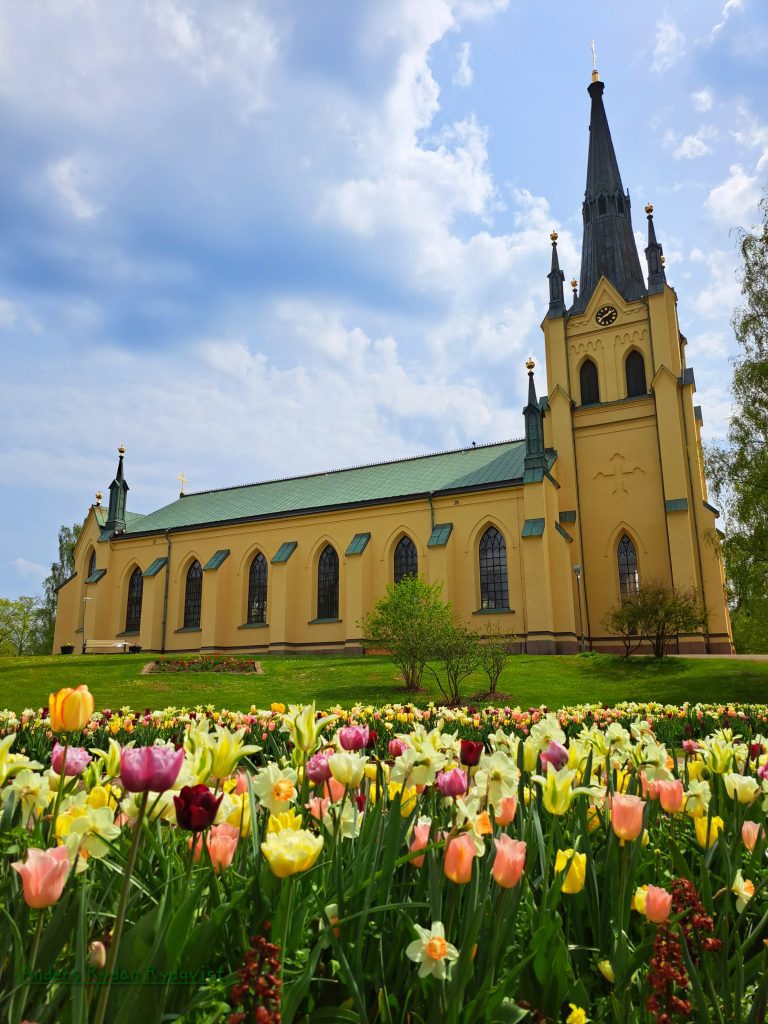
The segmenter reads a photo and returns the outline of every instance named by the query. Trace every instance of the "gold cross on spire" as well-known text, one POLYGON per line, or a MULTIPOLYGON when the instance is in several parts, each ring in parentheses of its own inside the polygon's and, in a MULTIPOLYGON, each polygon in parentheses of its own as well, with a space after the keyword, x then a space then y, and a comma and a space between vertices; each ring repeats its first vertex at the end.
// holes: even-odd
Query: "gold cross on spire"
POLYGON ((184 495, 184 488, 185 484, 189 483, 189 481, 186 477, 183 471, 176 477, 180 484, 180 495, 184 495))

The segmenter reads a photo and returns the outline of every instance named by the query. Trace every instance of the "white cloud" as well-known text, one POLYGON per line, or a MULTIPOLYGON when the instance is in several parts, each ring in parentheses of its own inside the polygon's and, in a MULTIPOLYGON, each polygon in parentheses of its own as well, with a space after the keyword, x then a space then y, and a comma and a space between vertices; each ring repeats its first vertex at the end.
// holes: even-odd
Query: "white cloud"
POLYGON ((691 94, 691 100, 695 110, 701 112, 707 112, 712 108, 714 99, 712 91, 709 87, 705 87, 700 90, 691 94))
POLYGON ((472 84, 474 77, 474 73, 470 62, 471 54, 471 44, 468 42, 464 42, 459 49, 457 57, 457 66, 452 77, 453 83, 461 87, 467 87, 472 84))
POLYGON ((84 193, 84 187, 90 172, 86 163, 81 156, 74 155, 57 160, 48 167, 48 178, 58 196, 64 203, 71 214, 79 220, 91 220, 101 212, 101 207, 87 197, 84 193))
POLYGON ((759 218, 758 204, 760 197, 759 181, 757 175, 750 177, 741 164, 733 164, 730 168, 729 177, 719 185, 711 189, 704 203, 705 207, 712 217, 730 226, 752 226, 759 218))
POLYGON ((17 557, 9 564, 23 577, 32 579, 36 582, 41 582, 43 578, 47 575, 47 569, 43 566, 38 564, 23 557, 17 557))
POLYGON ((690 254, 690 262, 700 265, 707 275, 703 289, 693 298, 693 308, 698 315, 706 320, 722 319, 724 314, 729 315, 742 297, 737 276, 737 267, 734 252, 718 250, 707 252, 695 248, 690 254))
POLYGON ((673 66, 685 54, 685 38, 683 34, 673 21, 662 20, 657 23, 656 30, 656 39, 651 69, 658 73, 663 73, 673 66))
POLYGON ((718 137, 717 130, 711 126, 703 126, 694 134, 686 135, 677 146, 672 155, 674 159, 695 159, 710 154, 712 150, 710 143, 718 137))
POLYGON ((721 12, 721 21, 712 28, 710 35, 710 41, 713 41, 722 30, 730 16, 735 12, 743 10, 743 0, 727 0, 721 12))

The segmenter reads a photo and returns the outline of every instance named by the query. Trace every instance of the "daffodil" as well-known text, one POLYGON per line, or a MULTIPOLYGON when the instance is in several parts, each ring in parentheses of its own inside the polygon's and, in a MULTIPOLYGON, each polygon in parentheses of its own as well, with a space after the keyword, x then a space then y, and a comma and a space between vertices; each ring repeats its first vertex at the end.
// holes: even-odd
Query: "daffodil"
POLYGON ((446 941, 443 923, 438 921, 433 923, 430 929, 414 924, 419 937, 408 945, 405 952, 409 959, 419 964, 419 977, 433 976, 440 980, 445 979, 449 972, 451 963, 458 959, 459 953, 456 947, 446 941))
POLYGON ((744 880, 741 870, 737 870, 731 890, 736 896, 736 908, 739 913, 743 911, 754 895, 755 889, 754 883, 748 879, 744 880))
POLYGON ((287 810, 297 797, 296 783, 298 778, 295 770, 291 768, 280 768, 276 763, 271 763, 255 774, 252 784, 253 790, 262 805, 268 809, 272 814, 279 814, 287 810))
POLYGON ((519 778, 519 771, 515 763, 507 753, 499 750, 489 755, 484 753, 480 759, 474 781, 477 792, 486 798, 489 805, 495 808, 500 807, 503 799, 512 796, 516 796, 519 778))
POLYGON ((566 1024, 587 1024, 589 1019, 586 1014, 585 1010, 573 1003, 569 1003, 570 1012, 566 1020, 566 1024))
POLYGON ((323 847, 323 838, 305 830, 283 829, 277 832, 268 833, 265 841, 261 843, 261 849, 274 875, 282 879, 307 870, 315 864, 323 847))

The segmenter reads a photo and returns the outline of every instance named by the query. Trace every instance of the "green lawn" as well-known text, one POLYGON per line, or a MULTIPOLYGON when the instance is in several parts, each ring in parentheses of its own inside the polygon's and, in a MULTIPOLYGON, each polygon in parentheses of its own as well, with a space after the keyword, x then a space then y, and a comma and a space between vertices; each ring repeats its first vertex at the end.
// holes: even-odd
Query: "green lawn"
MULTIPOLYGON (((94 695, 97 708, 129 706, 137 709, 208 704, 245 711, 253 704, 267 708, 271 702, 308 702, 314 698, 320 706, 360 702, 378 704, 406 699, 395 668, 385 657, 264 657, 264 675, 197 673, 141 676, 139 671, 150 658, 139 654, 24 658, 0 658, 0 706, 19 711, 44 705, 51 690, 86 683, 94 695)), ((525 707, 544 703, 553 708, 568 704, 594 702, 610 704, 623 700, 653 700, 672 703, 734 701, 768 703, 768 662, 672 658, 659 662, 643 657, 627 663, 613 656, 538 657, 521 655, 510 658, 501 679, 500 691, 510 695, 512 703, 525 707)), ((463 685, 466 697, 487 688, 486 676, 478 672, 463 685)), ((425 673, 426 688, 418 703, 440 698, 435 684, 425 673)))

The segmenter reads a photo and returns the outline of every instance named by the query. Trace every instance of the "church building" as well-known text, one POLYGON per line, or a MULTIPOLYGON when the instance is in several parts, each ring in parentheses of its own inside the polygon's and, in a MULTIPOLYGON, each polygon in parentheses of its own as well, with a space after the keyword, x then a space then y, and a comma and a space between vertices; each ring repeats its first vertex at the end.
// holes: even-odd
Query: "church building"
POLYGON ((701 450, 702 412, 693 402, 695 382, 678 322, 676 293, 667 282, 662 247, 656 238, 652 206, 647 205, 646 277, 642 270, 633 233, 630 197, 623 187, 603 103, 604 86, 595 71, 589 89, 591 111, 580 279, 567 297, 553 231, 548 310, 543 321, 548 395, 537 396, 534 361, 529 360, 524 438, 348 469, 187 494, 149 515, 128 510, 123 448, 106 510, 98 500, 89 510, 75 550, 75 573, 59 590, 54 651, 66 644, 98 653, 123 642, 149 652, 360 652, 365 645, 359 622, 390 585, 410 573, 443 584, 442 594, 478 631, 492 621, 524 652, 545 654, 621 650, 620 640, 605 633, 607 611, 651 578, 684 590, 695 588, 708 614, 706 630, 677 638, 675 649, 683 653, 731 653, 733 649, 716 523, 718 512, 708 502, 701 450))

